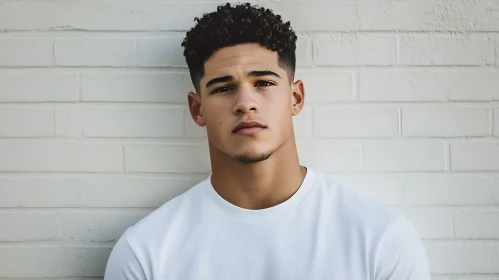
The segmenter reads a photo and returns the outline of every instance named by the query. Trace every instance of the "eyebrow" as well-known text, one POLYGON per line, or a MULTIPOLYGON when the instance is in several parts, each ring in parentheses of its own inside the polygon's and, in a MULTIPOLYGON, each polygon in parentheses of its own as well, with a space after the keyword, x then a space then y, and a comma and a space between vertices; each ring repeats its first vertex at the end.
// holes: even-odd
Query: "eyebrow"
POLYGON ((274 76, 280 78, 281 78, 277 73, 270 71, 264 70, 266 71, 253 71, 249 73, 249 76, 255 77, 268 76, 274 76))
POLYGON ((234 78, 232 76, 228 75, 226 76, 218 77, 213 79, 208 82, 207 81, 206 88, 207 88, 212 85, 218 83, 226 82, 234 80, 234 78))
MULTIPOLYGON (((265 70, 263 71, 252 71, 248 73, 248 76, 254 77, 271 76, 281 78, 278 74, 272 71, 265 70)), ((206 88, 207 88, 212 85, 217 83, 221 83, 225 82, 232 81, 234 80, 233 76, 229 75, 225 76, 219 77, 213 79, 208 82, 207 81, 206 88)))

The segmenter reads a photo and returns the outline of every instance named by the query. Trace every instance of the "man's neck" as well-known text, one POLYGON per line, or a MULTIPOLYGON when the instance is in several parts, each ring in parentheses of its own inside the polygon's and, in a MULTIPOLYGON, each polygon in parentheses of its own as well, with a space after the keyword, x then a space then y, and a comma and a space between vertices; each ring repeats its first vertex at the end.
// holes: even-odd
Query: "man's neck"
POLYGON ((305 167, 300 166, 296 148, 295 140, 292 136, 266 160, 256 163, 243 163, 230 156, 219 151, 210 146, 210 153, 212 169, 211 183, 219 195, 229 202, 239 207, 249 209, 262 209, 271 207, 281 203, 287 200, 298 190, 302 183, 307 172, 305 167))

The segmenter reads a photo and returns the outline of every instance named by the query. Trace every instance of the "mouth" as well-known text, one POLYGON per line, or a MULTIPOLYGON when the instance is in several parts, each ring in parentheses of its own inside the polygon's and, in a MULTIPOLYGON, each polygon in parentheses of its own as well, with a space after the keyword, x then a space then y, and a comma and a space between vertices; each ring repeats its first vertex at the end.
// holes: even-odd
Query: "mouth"
POLYGON ((232 133, 236 134, 245 135, 250 135, 255 134, 261 131, 267 127, 263 124, 257 121, 243 121, 236 125, 232 131, 232 133))

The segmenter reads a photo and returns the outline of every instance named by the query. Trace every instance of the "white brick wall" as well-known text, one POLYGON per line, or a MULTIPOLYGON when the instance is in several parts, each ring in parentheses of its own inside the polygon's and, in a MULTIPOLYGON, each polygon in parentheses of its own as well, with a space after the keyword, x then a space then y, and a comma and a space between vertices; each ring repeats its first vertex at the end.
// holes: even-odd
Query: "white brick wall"
POLYGON ((399 135, 399 114, 397 108, 386 108, 358 107, 356 108, 348 107, 318 106, 314 108, 314 136, 319 137, 395 137, 399 135))
POLYGON ((182 48, 179 48, 183 38, 179 37, 180 38, 141 38, 137 40, 138 61, 138 65, 143 66, 169 66, 186 67, 187 65, 184 58, 182 48))
POLYGON ((94 38, 82 36, 81 38, 56 38, 55 43, 55 62, 57 66, 131 66, 136 65, 135 46, 134 47, 135 42, 133 38, 94 38))
POLYGON ((365 141, 363 144, 363 163, 365 171, 444 171, 445 167, 444 144, 440 141, 410 141, 406 142, 398 141, 365 141))
POLYGON ((404 65, 481 65, 494 63, 494 42, 485 35, 467 35, 463 36, 447 35, 418 35, 406 35, 400 37, 400 62, 404 65))
POLYGON ((374 65, 385 66, 397 64, 397 40, 396 36, 388 35, 348 33, 336 34, 326 36, 318 34, 313 43, 314 61, 317 66, 341 66, 364 65, 374 65))
POLYGON ((402 132, 403 136, 412 137, 452 137, 475 136, 490 136, 490 109, 487 107, 464 107, 462 106, 456 107, 433 106, 429 107, 407 107, 402 109, 402 132))
POLYGON ((185 95, 180 93, 191 91, 192 85, 188 72, 178 72, 152 71, 140 70, 138 71, 129 71, 125 72, 119 71, 94 71, 82 73, 80 78, 81 90, 81 101, 114 102, 144 102, 185 103, 185 95))
POLYGON ((60 71, 56 72, 45 68, 33 71, 21 68, 16 71, 10 69, 0 70, 0 102, 50 102, 79 101, 78 74, 75 72, 60 71))
POLYGON ((492 241, 470 240, 466 241, 458 240, 434 240, 425 242, 430 263, 432 267, 432 271, 437 274, 493 274, 497 273, 497 245, 492 241))
MULTIPOLYGON (((191 187, 210 172, 205 130, 193 123, 186 106, 186 94, 192 87, 180 45, 186 29, 194 23, 193 18, 213 9, 218 3, 203 1, 52 1, 0 1, 0 181, 0 279, 32 279, 101 280, 110 250, 125 228, 165 202, 191 187)), ((294 121, 301 162, 331 174, 352 188, 396 209, 409 218, 424 239, 435 280, 498 280, 499 274, 499 0, 411 1, 370 0, 337 1, 255 0, 273 9, 291 22, 299 37, 297 49, 297 78, 305 82, 307 108, 294 121)))
POLYGON ((12 38, 6 37, 0 39, 0 48, 2 51, 0 55, 0 66, 4 67, 7 66, 17 67, 22 66, 49 66, 53 65, 53 38, 49 37, 43 37, 34 35, 26 38, 12 38))
POLYGON ((57 128, 55 134, 56 136, 77 137, 151 137, 180 137, 184 135, 184 108, 178 107, 137 106, 119 105, 107 106, 90 107, 60 106, 56 109, 55 121, 57 128))

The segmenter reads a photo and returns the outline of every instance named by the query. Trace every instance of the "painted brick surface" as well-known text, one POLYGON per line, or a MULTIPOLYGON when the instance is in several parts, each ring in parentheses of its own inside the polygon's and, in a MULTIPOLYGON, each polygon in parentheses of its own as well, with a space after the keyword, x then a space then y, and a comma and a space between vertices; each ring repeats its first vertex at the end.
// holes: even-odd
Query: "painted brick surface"
MULTIPOLYGON (((194 124, 187 108, 187 93, 193 89, 180 44, 185 33, 194 23, 194 17, 213 10, 218 4, 210 1, 114 0, 92 1, 0 1, 0 228, 0 280, 17 279, 101 280, 112 245, 126 228, 151 211, 195 185, 210 173, 206 131, 194 124)), ((424 0, 282 1, 249 1, 264 4, 290 21, 298 36, 296 77, 305 84, 305 109, 293 120, 301 163, 329 174, 345 185, 384 204, 392 206, 409 219, 424 239, 434 280, 499 280, 499 34, 499 0, 428 1, 424 0)))

